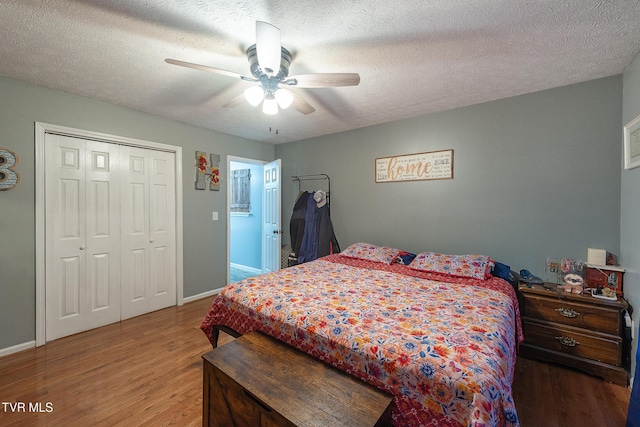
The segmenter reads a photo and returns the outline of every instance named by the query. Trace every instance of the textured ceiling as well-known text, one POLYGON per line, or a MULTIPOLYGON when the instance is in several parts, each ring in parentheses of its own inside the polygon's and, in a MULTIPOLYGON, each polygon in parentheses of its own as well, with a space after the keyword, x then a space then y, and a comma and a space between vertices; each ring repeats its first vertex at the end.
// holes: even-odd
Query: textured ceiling
POLYGON ((202 0, 0 0, 0 75, 73 94, 115 104, 258 141, 280 143, 353 129, 622 73, 640 51, 640 1, 632 0, 394 0, 343 1, 337 0, 242 1, 202 0), (282 29, 282 43, 294 56, 289 75, 322 72, 359 72, 362 83, 354 87, 296 90, 318 111, 306 116, 290 108, 270 117, 245 102, 234 108, 221 107, 251 84, 241 80, 168 64, 163 59, 174 58, 250 75, 245 50, 255 42, 255 20, 266 21, 282 29))

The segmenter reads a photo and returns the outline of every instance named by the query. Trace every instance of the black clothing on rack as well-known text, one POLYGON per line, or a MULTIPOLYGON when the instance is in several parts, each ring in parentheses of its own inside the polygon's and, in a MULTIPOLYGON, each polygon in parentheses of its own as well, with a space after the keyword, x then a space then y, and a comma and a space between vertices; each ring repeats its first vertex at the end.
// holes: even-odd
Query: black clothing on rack
POLYGON ((314 174, 310 175, 291 176, 298 184, 299 194, 294 204, 289 227, 292 249, 293 253, 288 260, 299 263, 308 262, 327 255, 340 252, 340 248, 331 222, 329 197, 331 188, 330 177, 326 174, 314 174), (301 191, 301 181, 311 181, 319 180, 326 181, 327 192, 320 190, 316 192, 301 191))
POLYGON ((317 208, 318 212, 317 217, 317 233, 318 239, 317 256, 318 258, 335 253, 341 252, 335 235, 329 212, 329 205, 324 205, 323 207, 317 208))
POLYGON ((305 217, 308 198, 310 197, 310 192, 304 191, 299 194, 294 206, 290 222, 290 234, 292 250, 296 256, 296 258, 300 251, 300 247, 302 243, 305 226, 305 217))

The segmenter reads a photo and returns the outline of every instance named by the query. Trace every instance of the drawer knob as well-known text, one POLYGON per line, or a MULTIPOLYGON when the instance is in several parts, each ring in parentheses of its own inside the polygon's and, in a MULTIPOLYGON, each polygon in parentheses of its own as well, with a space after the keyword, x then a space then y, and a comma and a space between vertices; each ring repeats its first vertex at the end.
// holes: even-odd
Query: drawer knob
POLYGON ((554 339, 558 340, 561 345, 568 347, 574 347, 580 344, 579 342, 569 337, 562 336, 558 336, 554 339))
POLYGON ((574 318, 580 315, 580 313, 571 309, 563 308, 558 308, 554 310, 559 313, 561 315, 568 318, 574 318))

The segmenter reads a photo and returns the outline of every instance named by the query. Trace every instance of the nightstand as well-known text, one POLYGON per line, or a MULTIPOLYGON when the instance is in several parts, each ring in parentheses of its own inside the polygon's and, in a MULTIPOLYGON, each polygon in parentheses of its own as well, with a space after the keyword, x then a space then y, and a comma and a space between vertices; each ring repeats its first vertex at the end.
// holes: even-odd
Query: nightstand
POLYGON ((520 354, 525 357, 563 364, 620 385, 628 386, 630 343, 624 337, 624 311, 628 309, 628 304, 621 296, 614 300, 597 299, 589 294, 574 294, 566 293, 553 284, 531 285, 520 282, 518 287, 525 340, 520 347, 520 354))

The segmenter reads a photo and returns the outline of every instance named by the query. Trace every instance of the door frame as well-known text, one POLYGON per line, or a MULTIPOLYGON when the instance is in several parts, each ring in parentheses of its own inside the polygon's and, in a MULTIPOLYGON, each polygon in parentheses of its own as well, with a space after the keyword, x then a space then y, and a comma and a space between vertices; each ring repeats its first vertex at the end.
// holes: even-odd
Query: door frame
POLYGON ((39 122, 35 122, 35 218, 36 268, 35 310, 36 314, 35 324, 36 330, 36 347, 46 344, 46 312, 45 249, 45 151, 44 146, 46 133, 53 133, 71 137, 94 140, 103 142, 171 152, 175 153, 176 169, 176 279, 177 306, 183 305, 183 233, 182 156, 182 147, 149 141, 90 131, 63 126, 39 122))
MULTIPOLYGON (((229 284, 230 280, 230 251, 231 229, 230 195, 230 191, 227 191, 227 209, 226 216, 227 228, 226 257, 227 261, 226 270, 226 284, 229 284)), ((230 182, 231 176, 231 162, 251 164, 263 166, 270 162, 268 161, 248 158, 230 155, 227 155, 227 161, 226 166, 227 174, 226 178, 227 182, 230 182)), ((261 269, 263 269, 263 265, 261 265, 261 269)), ((262 239, 262 232, 261 234, 261 241, 262 239)), ((264 199, 263 204, 264 206, 264 199)))

